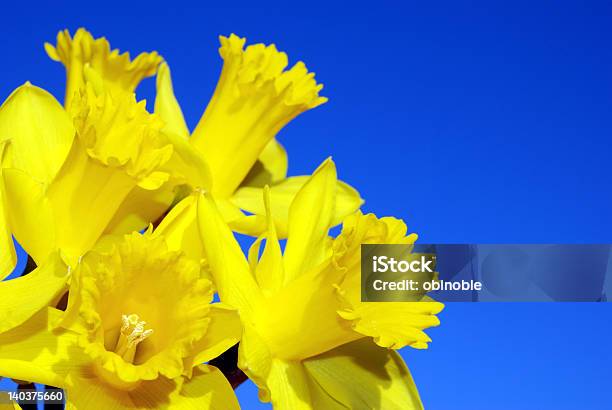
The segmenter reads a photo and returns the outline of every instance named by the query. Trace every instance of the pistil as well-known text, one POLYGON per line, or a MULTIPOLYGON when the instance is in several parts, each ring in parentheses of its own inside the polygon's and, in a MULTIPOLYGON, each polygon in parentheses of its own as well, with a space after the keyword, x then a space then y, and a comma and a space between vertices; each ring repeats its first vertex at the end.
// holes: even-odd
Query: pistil
POLYGON ((146 323, 145 321, 141 321, 137 314, 124 315, 122 317, 122 325, 120 335, 115 348, 115 352, 119 355, 126 361, 132 363, 135 355, 138 344, 147 338, 153 333, 153 329, 145 329, 146 323))

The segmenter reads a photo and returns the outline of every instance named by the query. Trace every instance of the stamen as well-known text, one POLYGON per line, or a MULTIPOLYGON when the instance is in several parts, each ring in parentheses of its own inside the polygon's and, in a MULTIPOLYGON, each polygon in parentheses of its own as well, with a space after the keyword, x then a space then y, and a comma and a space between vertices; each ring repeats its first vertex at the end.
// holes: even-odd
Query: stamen
POLYGON ((115 350, 115 352, 129 362, 133 362, 137 345, 147 338, 153 333, 153 329, 145 329, 146 322, 140 320, 139 316, 135 314, 125 315, 122 315, 122 322, 120 335, 115 350))

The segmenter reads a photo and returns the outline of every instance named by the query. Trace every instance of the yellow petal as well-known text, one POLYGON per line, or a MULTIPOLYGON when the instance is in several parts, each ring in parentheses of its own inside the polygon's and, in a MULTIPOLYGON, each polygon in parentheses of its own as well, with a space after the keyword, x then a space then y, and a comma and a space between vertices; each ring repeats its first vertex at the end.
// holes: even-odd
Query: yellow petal
POLYGON ((74 93, 85 84, 85 68, 89 67, 98 73, 106 87, 118 91, 132 93, 143 78, 154 75, 162 59, 156 52, 142 53, 132 60, 127 52, 120 54, 118 49, 111 50, 109 42, 103 37, 95 39, 86 29, 81 28, 76 31, 73 39, 67 29, 58 33, 56 47, 45 42, 45 49, 50 58, 56 61, 60 61, 66 68, 67 78, 65 106, 70 107, 74 93))
POLYGON ((378 345, 386 348, 397 349, 407 346, 418 348, 426 348, 431 340, 423 330, 430 327, 439 326, 439 320, 435 315, 443 309, 443 305, 438 302, 371 302, 369 303, 360 303, 355 306, 348 305, 338 312, 341 317, 352 322, 353 329, 361 334, 372 337, 378 345))
POLYGON ((265 148, 285 125, 298 115, 325 102, 325 98, 319 96, 322 85, 316 83, 313 73, 309 73, 303 63, 299 62, 289 70, 285 70, 287 63, 287 54, 278 51, 274 45, 266 46, 262 44, 252 45, 243 50, 245 40, 231 34, 230 38, 220 37, 221 45, 220 54, 224 61, 222 72, 216 89, 210 102, 192 135, 191 142, 202 152, 210 166, 214 183, 212 193, 219 198, 228 198, 243 181, 265 148))
POLYGON ((265 185, 271 185, 285 179, 287 175, 288 165, 288 161, 287 154, 283 146, 275 139, 274 139, 267 144, 256 162, 240 185, 243 186, 263 187, 265 185))
POLYGON ((337 348, 331 351, 307 360, 303 364, 308 373, 327 394, 348 408, 414 410, 423 409, 418 392, 410 373, 402 359, 397 353, 378 347, 369 340, 362 339, 337 348))
POLYGON ((287 360, 300 360, 314 356, 364 336, 352 330, 349 322, 341 318, 337 313, 340 306, 335 285, 340 280, 342 273, 334 270, 330 263, 324 263, 298 277, 289 283, 277 292, 268 296, 265 305, 255 312, 254 319, 255 327, 274 356, 287 360))
POLYGON ((336 197, 336 168, 332 160, 328 159, 317 169, 296 195, 289 209, 288 228, 288 238, 284 254, 285 268, 285 283, 289 282, 304 272, 322 262, 326 255, 326 241, 328 237, 328 231, 331 227, 336 197))
POLYGON ((347 408, 333 398, 310 376, 302 363, 298 362, 284 361, 275 359, 270 362, 269 369, 264 381, 261 381, 259 395, 261 401, 268 402, 272 402, 274 410, 313 409, 338 410, 347 408))
MULTIPOLYGON (((66 410, 76 410, 92 408, 102 408, 106 410, 125 410, 138 408, 131 398, 129 393, 121 390, 113 389, 105 384, 100 382, 97 378, 88 378, 90 379, 72 377, 70 381, 71 385, 70 388, 65 389, 66 410)), ((175 388, 175 385, 171 383, 166 389, 168 392, 175 388)), ((158 389, 165 387, 164 384, 159 383, 158 389)))
MULTIPOLYGON (((47 195, 53 210, 54 219, 57 230, 57 246, 65 252, 72 264, 95 244, 96 240, 104 233, 113 216, 132 189, 136 186, 136 181, 127 174, 113 167, 106 166, 88 157, 85 152, 79 140, 75 140, 75 144, 59 174, 47 190, 47 195)), ((15 230, 16 239, 21 242, 15 230)))
POLYGON ((151 191, 138 187, 132 189, 117 210, 105 231, 107 233, 120 234, 124 234, 136 231, 140 231, 145 228, 150 224, 155 223, 170 207, 175 197, 175 193, 171 186, 164 184, 160 189, 151 191))
POLYGON ((170 174, 175 184, 188 184, 195 188, 202 188, 210 191, 212 184, 212 177, 207 163, 201 153, 192 146, 189 141, 176 133, 168 132, 162 133, 173 148, 173 153, 168 162, 161 168, 170 174))
POLYGON ((107 410, 147 409, 197 410, 201 409, 222 410, 231 410, 240 409, 237 400, 231 387, 221 372, 212 366, 202 365, 194 370, 193 375, 190 379, 184 378, 168 379, 164 377, 160 377, 154 380, 141 382, 135 389, 127 391, 114 389, 88 374, 71 377, 71 385, 66 391, 67 409, 80 409, 99 408, 107 410))
POLYGON ((141 179, 138 183, 138 187, 142 188, 146 190, 157 190, 165 183, 169 180, 169 174, 165 172, 157 171, 152 171, 149 175, 141 179))
POLYGON ((253 215, 245 215, 232 201, 225 199, 218 199, 216 202, 218 209, 224 220, 234 232, 246 235, 254 236, 258 236, 266 230, 267 224, 265 214, 253 215))
MULTIPOLYGON (((295 197, 299 191, 309 179, 309 176, 298 176, 291 177, 277 184, 270 187, 272 214, 275 221, 276 227, 279 237, 284 238, 287 236, 287 227, 289 216, 289 208, 295 197)), ((339 224, 344 218, 357 210, 364 203, 357 191, 349 185, 341 181, 337 181, 336 192, 336 202, 332 222, 332 226, 339 224)), ((256 187, 243 187, 238 189, 231 199, 232 202, 240 208, 253 214, 260 215, 264 215, 264 208, 262 190, 256 187)))
POLYGON ((202 244, 216 284, 221 301, 239 310, 241 316, 250 314, 253 310, 254 305, 260 303, 262 295, 250 271, 248 263, 245 258, 240 247, 229 228, 223 220, 214 202, 208 194, 198 196, 198 212, 197 216, 202 244))
POLYGON ((250 321, 243 321, 243 333, 241 341, 239 345, 238 366, 259 388, 259 399, 265 402, 270 402, 269 391, 266 386, 266 381, 271 369, 273 359, 270 350, 250 321))
POLYGON ((176 205, 172 209, 162 220, 155 230, 155 235, 162 235, 165 239, 169 249, 173 251, 182 251, 189 257, 194 260, 200 262, 203 260, 204 256, 197 219, 197 196, 200 194, 194 193, 181 201, 176 205))
POLYGON ((50 202, 44 194, 44 185, 33 180, 27 173, 17 169, 3 169, 2 174, 5 186, 5 202, 8 221, 14 235, 23 248, 34 260, 38 264, 42 264, 56 247, 56 241, 54 215, 50 202))
POLYGON ((30 319, 21 325, 0 335, 0 374, 6 377, 51 385, 61 388, 65 386, 65 378, 69 373, 83 364, 86 360, 75 347, 77 343, 77 334, 67 331, 53 330, 52 326, 58 319, 62 312, 52 308, 47 308, 39 311, 30 319))
POLYGON ((287 153, 283 146, 275 139, 272 139, 265 147, 259 157, 259 160, 262 164, 264 169, 270 173, 272 183, 279 182, 287 177, 288 163, 287 153))
MULTIPOLYGON (((0 281, 2 280, 12 272, 16 265, 17 261, 17 257, 14 246, 10 228, 8 224, 8 217, 5 202, 5 196, 4 181, 2 173, 2 169, 0 166, 0 249, 3 249, 0 255, 0 281)), ((1 164, 6 144, 5 142, 0 141, 0 164, 1 164)))
POLYGON ((307 375, 303 367, 300 363, 287 362, 279 360, 274 360, 272 364, 270 374, 267 381, 267 386, 270 391, 271 402, 275 410, 308 410, 312 409, 311 400, 310 383, 307 375))
POLYGON ((52 95, 42 89, 26 83, 14 91, 0 108, 0 142, 8 140, 10 144, 3 162, 4 166, 16 168, 24 171, 40 182, 49 182, 59 170, 70 149, 75 132, 71 119, 52 95))
POLYGON ((274 409, 306 408, 309 401, 309 393, 303 370, 298 362, 275 359, 269 349, 267 344, 258 333, 259 326, 255 327, 245 321, 243 337, 240 343, 238 365, 259 388, 259 399, 264 402, 273 402, 274 409), (293 373, 291 382, 287 378, 289 372, 293 373))
POLYGON ((283 258, 271 213, 270 196, 270 191, 267 185, 264 189, 264 200, 266 208, 267 222, 266 244, 262 255, 255 269, 256 276, 259 286, 265 294, 272 294, 279 290, 283 284, 284 274, 283 258))
POLYGON ((217 410, 236 410, 240 409, 238 401, 230 384, 221 372, 213 366, 205 365, 201 365, 194 369, 193 375, 190 380, 185 380, 180 391, 173 394, 170 398, 170 404, 163 408, 174 409, 187 410, 191 409, 196 410, 204 409, 217 410))
POLYGON ((216 303, 211 305, 209 316, 211 320, 206 331, 205 337, 196 343, 193 349, 197 352, 196 356, 185 366, 189 368, 202 363, 207 362, 217 357, 240 341, 242 330, 242 325, 239 317, 236 311, 220 303, 216 303))
POLYGON ((56 252, 50 257, 48 261, 28 274, 14 279, 0 282, 0 333, 18 326, 33 316, 36 312, 49 305, 65 291, 69 273, 68 268, 56 252))
POLYGON ((163 131, 175 134, 186 139, 189 137, 189 131, 185 122, 183 114, 174 94, 170 70, 166 62, 160 65, 157 73, 156 86, 157 92, 155 101, 154 112, 159 115, 165 124, 163 131))

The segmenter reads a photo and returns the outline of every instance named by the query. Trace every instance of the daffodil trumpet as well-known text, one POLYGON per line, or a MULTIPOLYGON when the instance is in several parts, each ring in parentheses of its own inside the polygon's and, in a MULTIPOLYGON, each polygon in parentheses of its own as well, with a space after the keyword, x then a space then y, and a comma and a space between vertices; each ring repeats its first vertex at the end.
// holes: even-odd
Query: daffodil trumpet
POLYGON ((201 277, 199 265, 181 253, 169 251, 163 238, 149 233, 107 238, 84 256, 77 265, 70 283, 70 295, 66 312, 51 307, 42 309, 22 325, 0 334, 0 372, 3 376, 55 386, 66 390, 67 408, 162 409, 205 408, 210 409, 238 409, 238 404, 231 386, 219 370, 210 365, 203 365, 235 344, 240 337, 241 327, 236 311, 222 304, 211 304, 213 291, 210 281, 201 277))
POLYGON ((96 71, 104 82, 105 87, 116 93, 121 92, 132 94, 143 79, 155 75, 162 58, 157 52, 141 53, 135 59, 131 59, 129 53, 121 53, 118 49, 111 50, 110 44, 105 37, 95 38, 87 30, 80 28, 71 36, 68 30, 60 31, 57 35, 56 46, 46 42, 44 46, 48 55, 52 60, 60 62, 65 66, 67 81, 64 104, 67 109, 71 108, 73 99, 87 81, 87 68, 96 71))

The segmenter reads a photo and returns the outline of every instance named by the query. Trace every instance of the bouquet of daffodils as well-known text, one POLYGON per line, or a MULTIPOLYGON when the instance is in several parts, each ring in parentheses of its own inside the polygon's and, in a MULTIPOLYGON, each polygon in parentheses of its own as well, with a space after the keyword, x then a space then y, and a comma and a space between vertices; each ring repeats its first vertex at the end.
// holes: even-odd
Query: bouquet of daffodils
POLYGON ((409 370, 395 350, 407 346, 425 349, 430 340, 423 330, 439 323, 436 315, 443 307, 439 302, 360 302, 360 245, 372 243, 411 244, 417 239, 400 219, 360 213, 362 199, 354 188, 338 179, 334 161, 326 158, 311 175, 288 177, 287 153, 275 136, 294 117, 327 101, 313 75, 301 61, 287 70, 288 56, 273 45, 247 45, 239 36, 220 37, 223 66, 215 92, 193 132, 188 129, 173 90, 169 66, 156 51, 134 57, 111 48, 108 41, 80 28, 73 36, 67 31, 58 33, 56 44, 44 44, 48 56, 64 65, 67 79, 63 105, 43 89, 26 82, 9 96, 0 109, 0 279, 6 278, 17 265, 13 237, 29 255, 29 269, 20 277, 0 282, 0 376, 24 383, 41 383, 64 390, 67 409, 238 409, 233 388, 248 377, 259 387, 259 399, 280 410, 311 409, 419 409, 423 407, 409 370), (143 79, 156 76, 156 94, 153 113, 135 96, 135 89, 143 79), (249 252, 243 252, 233 233, 252 236, 249 252), (334 238, 329 229, 341 224, 341 232, 334 238))

